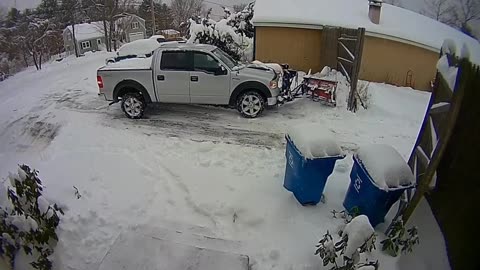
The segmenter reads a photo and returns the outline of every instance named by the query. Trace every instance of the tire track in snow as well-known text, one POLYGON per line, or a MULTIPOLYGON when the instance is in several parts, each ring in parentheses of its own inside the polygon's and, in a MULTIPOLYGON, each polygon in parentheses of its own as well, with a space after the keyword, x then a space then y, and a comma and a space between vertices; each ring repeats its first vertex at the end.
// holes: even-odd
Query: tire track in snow
MULTIPOLYGON (((143 130, 145 135, 161 135, 171 137, 179 137, 201 142, 206 141, 217 142, 221 142, 229 144, 233 144, 253 146, 260 146, 268 148, 281 148, 284 144, 284 134, 273 133, 226 127, 218 125, 213 125, 205 121, 173 121, 161 119, 140 119, 133 122, 133 127, 150 130, 143 130)), ((131 121, 121 118, 122 124, 132 126, 131 121)))
POLYGON ((171 176, 170 179, 173 179, 176 186, 185 193, 184 199, 187 205, 188 206, 196 213, 206 218, 216 227, 217 227, 217 223, 213 215, 211 214, 207 211, 196 204, 192 199, 191 194, 189 189, 186 184, 182 182, 181 177, 172 171, 160 162, 158 162, 158 164, 163 170, 165 172, 170 176, 171 176))

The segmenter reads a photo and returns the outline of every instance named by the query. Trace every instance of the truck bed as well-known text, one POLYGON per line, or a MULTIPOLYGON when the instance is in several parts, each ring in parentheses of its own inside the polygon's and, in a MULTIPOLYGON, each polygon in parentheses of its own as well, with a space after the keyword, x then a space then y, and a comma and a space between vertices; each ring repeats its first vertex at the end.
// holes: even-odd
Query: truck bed
POLYGON ((106 100, 113 101, 114 99, 114 91, 116 86, 120 83, 134 82, 142 85, 143 87, 148 93, 152 101, 157 101, 153 82, 153 73, 151 67, 152 57, 148 58, 137 58, 127 59, 104 66, 97 71, 97 75, 102 77, 104 87, 100 90, 100 94, 104 95, 106 100))
POLYGON ((152 57, 147 57, 149 58, 135 58, 125 59, 118 62, 112 63, 100 68, 100 70, 107 70, 138 69, 151 69, 152 57))

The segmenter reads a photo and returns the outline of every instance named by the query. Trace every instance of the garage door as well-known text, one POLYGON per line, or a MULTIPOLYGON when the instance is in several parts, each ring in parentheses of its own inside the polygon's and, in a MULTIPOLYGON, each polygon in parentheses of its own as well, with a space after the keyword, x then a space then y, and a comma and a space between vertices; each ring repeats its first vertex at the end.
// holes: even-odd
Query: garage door
POLYGON ((129 36, 130 42, 141 39, 144 39, 144 35, 143 32, 139 32, 135 33, 130 33, 129 36))

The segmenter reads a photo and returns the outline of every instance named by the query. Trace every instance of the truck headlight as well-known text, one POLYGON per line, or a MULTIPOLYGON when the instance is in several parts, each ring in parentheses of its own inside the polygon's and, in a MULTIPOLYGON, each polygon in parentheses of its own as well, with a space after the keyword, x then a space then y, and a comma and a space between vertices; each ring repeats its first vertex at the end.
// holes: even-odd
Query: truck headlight
POLYGON ((270 80, 270 89, 274 89, 278 87, 278 82, 276 80, 272 80, 271 82, 270 80))

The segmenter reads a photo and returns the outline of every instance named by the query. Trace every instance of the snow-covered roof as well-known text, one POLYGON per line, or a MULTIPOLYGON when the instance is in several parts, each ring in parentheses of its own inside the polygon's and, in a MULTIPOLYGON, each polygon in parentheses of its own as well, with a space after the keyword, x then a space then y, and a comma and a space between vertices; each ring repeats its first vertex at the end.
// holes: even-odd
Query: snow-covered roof
POLYGON ((286 25, 291 24, 314 26, 336 26, 348 28, 364 27, 368 35, 376 35, 386 36, 403 41, 417 43, 439 51, 445 39, 451 39, 459 43, 465 43, 469 49, 471 60, 476 63, 480 63, 480 45, 478 41, 449 26, 417 13, 384 3, 381 9, 381 17, 378 25, 371 22, 368 16, 369 4, 367 0, 272 0, 257 0, 254 9, 253 25, 282 24, 286 25))
MULTIPOLYGON (((103 31, 104 27, 103 26, 103 22, 98 21, 98 22, 85 23, 79 24, 75 24, 75 36, 78 42, 79 41, 86 40, 90 39, 103 37, 104 35, 103 31)), ((72 31, 72 26, 70 25, 69 24, 65 30, 68 29, 71 33, 72 31)))

